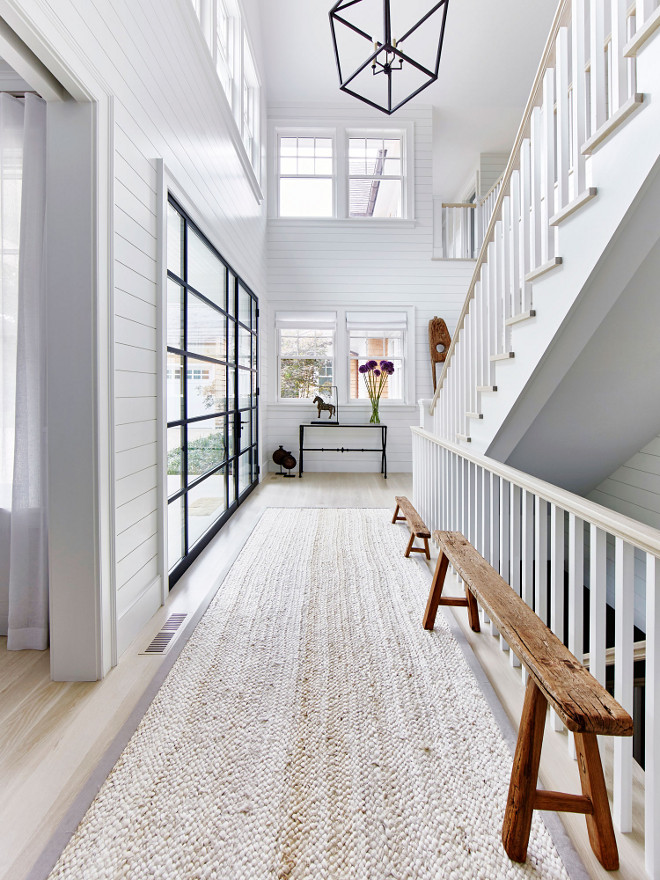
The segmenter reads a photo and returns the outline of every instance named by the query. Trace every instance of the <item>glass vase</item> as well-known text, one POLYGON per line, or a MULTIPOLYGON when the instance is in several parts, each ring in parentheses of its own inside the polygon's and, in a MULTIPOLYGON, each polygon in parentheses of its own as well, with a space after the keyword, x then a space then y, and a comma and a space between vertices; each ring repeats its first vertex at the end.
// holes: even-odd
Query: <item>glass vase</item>
POLYGON ((372 399, 371 402, 372 411, 371 414, 370 423, 375 424, 380 424, 379 409, 379 399, 372 399))

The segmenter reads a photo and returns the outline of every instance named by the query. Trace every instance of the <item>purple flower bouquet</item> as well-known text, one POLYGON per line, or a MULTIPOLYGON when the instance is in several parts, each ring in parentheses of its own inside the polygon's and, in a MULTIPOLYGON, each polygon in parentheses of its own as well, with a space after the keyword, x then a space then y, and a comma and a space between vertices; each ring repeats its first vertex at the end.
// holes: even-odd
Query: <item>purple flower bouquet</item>
POLYGON ((387 360, 376 361, 370 360, 357 368, 363 376, 372 407, 372 411, 370 423, 380 424, 379 411, 379 403, 388 377, 394 373, 394 366, 392 362, 387 360))

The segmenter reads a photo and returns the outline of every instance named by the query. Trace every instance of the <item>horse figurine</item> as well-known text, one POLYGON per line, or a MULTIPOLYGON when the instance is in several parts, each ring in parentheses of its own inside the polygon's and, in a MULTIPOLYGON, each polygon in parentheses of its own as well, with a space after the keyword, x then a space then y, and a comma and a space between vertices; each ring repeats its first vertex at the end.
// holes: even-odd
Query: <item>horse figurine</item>
POLYGON ((336 408, 333 404, 327 403, 318 395, 314 398, 313 403, 317 404, 318 412, 317 418, 321 418, 321 414, 324 410, 329 412, 329 421, 334 417, 336 408))

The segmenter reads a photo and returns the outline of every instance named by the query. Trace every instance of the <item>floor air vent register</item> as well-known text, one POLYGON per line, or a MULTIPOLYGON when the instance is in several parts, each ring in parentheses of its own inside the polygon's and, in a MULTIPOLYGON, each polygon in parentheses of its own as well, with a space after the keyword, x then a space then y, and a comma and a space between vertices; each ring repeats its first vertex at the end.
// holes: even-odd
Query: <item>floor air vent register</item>
POLYGON ((185 613, 177 613, 170 616, 156 635, 144 651, 138 652, 142 655, 164 655, 170 647, 182 624, 188 615, 185 613))

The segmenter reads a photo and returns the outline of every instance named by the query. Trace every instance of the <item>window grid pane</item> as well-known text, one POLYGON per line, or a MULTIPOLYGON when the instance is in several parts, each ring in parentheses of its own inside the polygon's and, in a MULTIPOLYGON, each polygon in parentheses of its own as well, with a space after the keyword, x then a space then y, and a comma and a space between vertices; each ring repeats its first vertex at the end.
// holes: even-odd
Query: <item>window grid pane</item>
POLYGON ((314 137, 280 137, 280 176, 305 177, 332 177, 333 151, 332 138, 314 137))
POLYGON ((349 217, 368 217, 399 218, 403 216, 403 185, 402 138, 349 137, 348 143, 349 189, 349 217))
MULTIPOLYGON (((196 547, 210 538, 231 513, 237 500, 239 451, 246 447, 251 460, 258 461, 257 448, 257 300, 225 263, 220 255, 171 198, 168 222, 167 369, 167 483, 171 585, 185 569, 196 547), (243 406, 251 406, 245 435, 239 444, 239 398, 236 391, 243 395, 243 406), (247 371, 235 364, 239 329, 236 301, 240 291, 240 318, 250 329, 241 328, 241 360, 247 364, 247 371), (245 379, 238 380, 237 373, 245 373, 245 379)), ((244 472, 243 492, 249 490, 258 476, 256 467, 244 472)))

